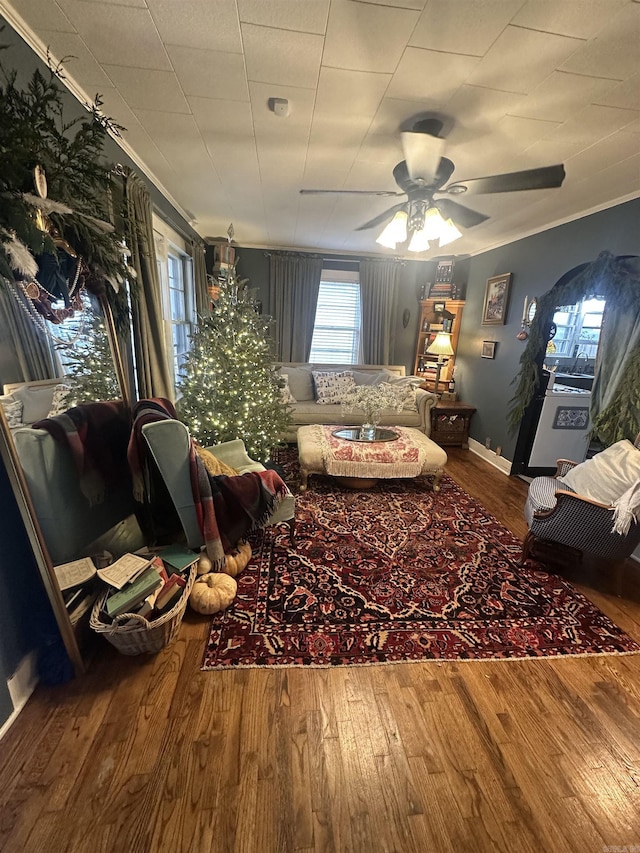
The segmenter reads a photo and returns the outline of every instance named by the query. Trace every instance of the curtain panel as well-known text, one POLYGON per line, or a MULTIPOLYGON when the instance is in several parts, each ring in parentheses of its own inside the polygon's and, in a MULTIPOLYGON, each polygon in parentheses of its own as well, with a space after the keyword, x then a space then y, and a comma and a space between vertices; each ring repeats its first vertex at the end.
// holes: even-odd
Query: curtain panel
POLYGON ((154 244, 151 206, 147 189, 143 182, 131 170, 125 170, 124 181, 124 196, 128 236, 127 243, 131 253, 130 262, 136 273, 136 281, 131 290, 132 329, 135 357, 135 370, 138 398, 165 397, 173 402, 175 396, 164 339, 161 293, 154 244))
POLYGON ((33 307, 29 307, 29 301, 14 283, 4 279, 0 284, 0 310, 5 321, 2 325, 3 334, 14 353, 22 374, 21 379, 26 382, 62 376, 63 371, 52 341, 46 330, 47 321, 33 307))
POLYGON ((211 308, 211 304, 208 291, 208 286, 205 257, 205 246, 201 241, 191 240, 191 251, 193 262, 193 267, 196 307, 196 311, 198 315, 206 315, 210 313, 211 308))
POLYGON ((401 267, 397 261, 375 260, 361 260, 360 265, 360 280, 362 323, 362 352, 364 364, 392 364, 393 332, 395 324, 395 315, 396 297, 400 279, 401 267))
POLYGON ((307 362, 310 354, 317 303, 323 265, 322 257, 289 255, 273 253, 270 256, 270 277, 269 300, 267 312, 274 320, 274 328, 276 356, 278 361, 307 362))

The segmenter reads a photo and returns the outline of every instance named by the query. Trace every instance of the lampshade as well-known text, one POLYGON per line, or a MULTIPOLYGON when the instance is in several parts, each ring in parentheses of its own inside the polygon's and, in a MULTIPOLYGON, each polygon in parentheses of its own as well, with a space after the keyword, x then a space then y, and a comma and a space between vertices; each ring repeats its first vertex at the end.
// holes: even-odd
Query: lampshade
POLYGON ((407 222, 408 216, 406 211, 401 210, 396 212, 393 218, 387 225, 375 242, 388 248, 395 249, 397 243, 404 243, 407 239, 407 222))
POLYGON ((450 218, 443 221, 443 225, 439 237, 439 246, 442 247, 463 236, 462 234, 450 218))
POLYGON ((427 353, 442 356, 452 356, 454 353, 451 343, 451 334, 444 332, 438 332, 433 342, 429 346, 426 351, 427 353))

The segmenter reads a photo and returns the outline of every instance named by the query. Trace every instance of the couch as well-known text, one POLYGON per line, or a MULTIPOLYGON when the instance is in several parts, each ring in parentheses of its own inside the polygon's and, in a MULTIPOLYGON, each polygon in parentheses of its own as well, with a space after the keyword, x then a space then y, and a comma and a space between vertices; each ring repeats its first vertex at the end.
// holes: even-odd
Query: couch
MULTIPOLYGON (((280 375, 287 378, 288 388, 292 397, 289 401, 291 416, 289 427, 281 438, 287 442, 295 442, 298 428, 305 425, 318 424, 334 424, 357 425, 362 424, 362 412, 357 410, 346 414, 340 403, 330 404, 318 402, 313 373, 329 371, 338 372, 351 371, 356 385, 369 385, 384 382, 417 386, 422 380, 417 377, 406 377, 404 365, 372 365, 362 364, 348 365, 313 363, 283 362, 278 365, 280 375)), ((389 409, 383 412, 380 425, 390 425, 415 427, 429 437, 431 429, 431 411, 438 399, 435 394, 416 388, 415 402, 398 412, 389 409)))

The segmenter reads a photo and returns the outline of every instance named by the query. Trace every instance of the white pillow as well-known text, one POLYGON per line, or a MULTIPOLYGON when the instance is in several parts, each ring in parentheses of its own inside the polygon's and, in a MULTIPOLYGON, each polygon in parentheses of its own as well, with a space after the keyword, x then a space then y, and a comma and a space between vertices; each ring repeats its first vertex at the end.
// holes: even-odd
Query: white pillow
POLYGON ((60 384, 55 386, 49 411, 46 417, 49 418, 59 415, 66 411, 70 407, 69 396, 71 389, 69 385, 60 384))
POLYGON ((580 495, 610 506, 640 478, 640 452, 629 440, 622 440, 576 466, 563 476, 558 478, 559 482, 564 483, 580 495))
POLYGON ((386 383, 380 383, 380 387, 388 388, 397 395, 398 401, 402 403, 402 409, 413 411, 417 411, 417 406, 416 387, 409 383, 384 382, 386 383))
POLYGON ((347 394, 355 390, 355 383, 352 371, 312 371, 316 392, 316 402, 320 404, 339 404, 347 394))
POLYGON ((9 427, 12 428, 18 427, 22 425, 23 405, 22 401, 9 399, 2 399, 1 402, 9 427))
POLYGON ((281 402, 286 405, 295 404, 297 401, 291 392, 289 385, 289 378, 287 374, 282 374, 281 377, 284 381, 284 384, 280 387, 281 402))

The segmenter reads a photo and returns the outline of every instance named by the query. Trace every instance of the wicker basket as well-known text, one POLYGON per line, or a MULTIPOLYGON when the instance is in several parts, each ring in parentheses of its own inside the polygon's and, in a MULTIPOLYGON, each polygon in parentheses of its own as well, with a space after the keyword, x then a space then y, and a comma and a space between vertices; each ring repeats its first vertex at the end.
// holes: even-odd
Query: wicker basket
POLYGON ((191 566, 186 585, 180 598, 170 610, 155 620, 149 620, 135 613, 125 613, 115 617, 109 625, 103 622, 100 617, 108 593, 100 597, 94 604, 90 619, 90 627, 98 633, 104 635, 106 639, 122 653, 126 655, 133 655, 158 652, 173 641, 176 637, 188 602, 188 598, 197 576, 197 565, 191 566))

